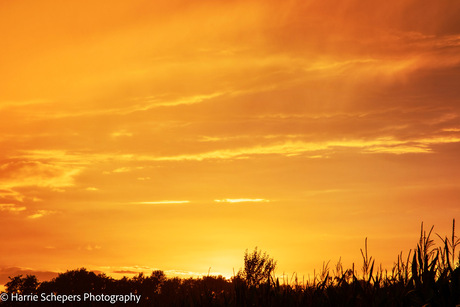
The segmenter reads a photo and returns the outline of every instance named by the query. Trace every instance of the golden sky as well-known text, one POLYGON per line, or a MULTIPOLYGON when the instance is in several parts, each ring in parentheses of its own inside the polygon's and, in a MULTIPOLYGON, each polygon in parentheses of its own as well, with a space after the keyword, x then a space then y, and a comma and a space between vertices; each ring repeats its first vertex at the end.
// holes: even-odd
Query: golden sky
POLYGON ((257 246, 278 260, 278 273, 310 274, 327 260, 360 263, 360 250, 368 236, 370 253, 383 265, 391 265, 399 252, 415 247, 422 220, 441 235, 448 234, 452 219, 460 217, 459 149, 460 145, 460 3, 456 0, 390 0, 377 2, 356 0, 150 1, 26 1, 0 1, 0 209, 1 227, 0 282, 6 282, 5 276, 24 270, 46 273, 84 267, 113 275, 161 269, 170 274, 213 272, 230 276, 242 266, 244 250, 257 246))

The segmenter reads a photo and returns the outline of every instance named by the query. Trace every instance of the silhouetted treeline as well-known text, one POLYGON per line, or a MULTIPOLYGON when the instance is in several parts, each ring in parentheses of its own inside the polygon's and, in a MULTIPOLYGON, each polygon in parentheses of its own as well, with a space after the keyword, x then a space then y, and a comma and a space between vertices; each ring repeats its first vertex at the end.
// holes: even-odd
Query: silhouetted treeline
MULTIPOLYGON (((9 295, 29 294, 80 295, 84 293, 103 294, 108 298, 112 295, 126 294, 141 295, 139 305, 134 302, 85 302, 81 301, 65 302, 66 306, 136 305, 147 306, 379 306, 455 306, 460 304, 460 254, 456 250, 460 243, 459 238, 455 234, 455 220, 451 237, 439 238, 443 241, 441 246, 436 247, 431 237, 433 228, 427 233, 422 228, 419 242, 414 250, 409 251, 407 256, 399 255, 391 271, 374 266, 375 262, 367 253, 367 239, 362 254, 363 262, 362 267, 345 269, 340 262, 331 270, 326 263, 315 279, 300 283, 295 277, 286 285, 273 275, 277 263, 266 254, 257 249, 244 255, 244 268, 229 280, 219 275, 185 279, 167 277, 163 271, 153 271, 149 277, 141 273, 132 278, 114 279, 104 274, 96 274, 83 268, 62 273, 50 281, 39 282, 33 275, 11 277, 6 286, 9 295)), ((39 306, 63 306, 62 302, 39 302, 19 303, 10 301, 0 302, 0 306, 39 306)))

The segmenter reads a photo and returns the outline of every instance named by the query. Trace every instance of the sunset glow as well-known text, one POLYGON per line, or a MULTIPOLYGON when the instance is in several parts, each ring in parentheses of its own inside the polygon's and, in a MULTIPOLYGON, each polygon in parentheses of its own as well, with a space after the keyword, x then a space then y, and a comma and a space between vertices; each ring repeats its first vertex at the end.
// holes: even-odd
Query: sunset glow
POLYGON ((83 267, 118 277, 159 269, 171 275, 221 274, 230 278, 242 265, 244 251, 258 246, 278 261, 277 274, 311 275, 326 261, 360 262, 364 239, 368 237, 370 253, 384 266, 391 266, 397 255, 416 246, 422 220, 440 234, 449 233, 453 218, 460 219, 460 3, 447 0, 432 1, 392 0, 381 2, 352 0, 232 1, 85 1, 1 1, 0 6, 1 47, 0 52, 0 213, 2 237, 0 260, 0 285, 8 281, 8 276, 35 271, 43 280, 58 272, 83 267))

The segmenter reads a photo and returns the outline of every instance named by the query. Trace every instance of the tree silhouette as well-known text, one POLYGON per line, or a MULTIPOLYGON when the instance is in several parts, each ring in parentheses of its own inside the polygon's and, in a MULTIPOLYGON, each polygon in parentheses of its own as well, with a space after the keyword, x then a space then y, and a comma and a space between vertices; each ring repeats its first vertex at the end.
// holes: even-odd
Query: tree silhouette
POLYGON ((165 273, 160 270, 155 270, 149 277, 145 277, 144 273, 140 273, 136 276, 132 278, 132 282, 134 291, 132 291, 139 294, 143 296, 142 297, 143 301, 151 301, 155 299, 160 293, 163 286, 167 279, 165 273))
POLYGON ((241 277, 246 281, 247 285, 251 287, 253 286, 257 287, 263 283, 270 284, 271 280, 273 279, 272 275, 276 267, 276 261, 272 258, 265 252, 263 253, 255 247, 254 251, 250 254, 246 249, 244 257, 244 270, 239 272, 240 277, 241 277))
POLYGON ((91 272, 84 268, 82 268, 75 270, 71 270, 60 274, 55 278, 51 281, 43 285, 43 288, 52 289, 53 292, 67 294, 81 294, 86 292, 99 293, 104 293, 110 290, 113 279, 108 277, 104 274, 96 274, 93 272, 91 272))
POLYGON ((37 289, 39 285, 39 283, 36 276, 34 275, 27 275, 27 276, 23 278, 22 275, 20 275, 13 277, 9 277, 10 281, 9 282, 5 284, 6 289, 8 293, 33 294, 37 292, 37 289))

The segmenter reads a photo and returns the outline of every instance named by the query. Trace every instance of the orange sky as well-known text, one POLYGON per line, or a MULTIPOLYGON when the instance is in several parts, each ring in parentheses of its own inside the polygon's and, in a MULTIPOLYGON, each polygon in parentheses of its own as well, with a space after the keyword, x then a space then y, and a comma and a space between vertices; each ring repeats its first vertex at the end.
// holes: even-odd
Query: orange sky
POLYGON ((382 2, 317 0, 299 1, 110 1, 28 1, 1 1, 0 6, 0 208, 1 228, 0 283, 7 281, 7 276, 27 269, 44 273, 84 267, 109 273, 163 270, 170 274, 219 272, 228 276, 241 267, 245 249, 262 248, 278 261, 278 273, 310 274, 326 261, 360 262, 360 250, 368 236, 370 253, 383 265, 391 265, 399 252, 415 247, 422 220, 442 235, 448 234, 453 218, 459 218, 460 185, 458 153, 460 149, 460 3, 455 0, 391 0, 382 2))

